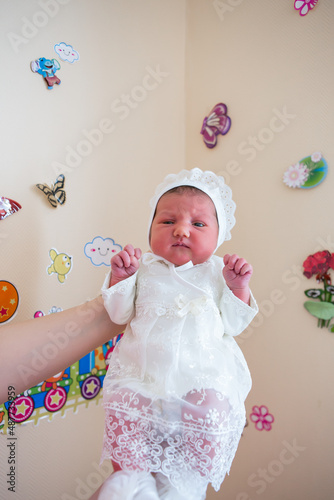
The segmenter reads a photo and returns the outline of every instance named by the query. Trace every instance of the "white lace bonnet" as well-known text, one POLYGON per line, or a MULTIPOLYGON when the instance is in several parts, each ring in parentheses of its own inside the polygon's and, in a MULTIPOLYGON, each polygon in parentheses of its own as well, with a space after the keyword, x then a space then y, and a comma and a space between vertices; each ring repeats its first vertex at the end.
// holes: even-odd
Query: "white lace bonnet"
POLYGON ((214 203, 216 210, 219 229, 217 244, 217 248, 226 240, 231 240, 231 230, 235 224, 235 219, 234 214, 236 206, 232 199, 232 192, 229 186, 225 184, 224 178, 210 171, 203 171, 198 168, 193 168, 191 171, 183 170, 177 174, 170 174, 166 176, 162 183, 158 185, 154 195, 150 201, 151 213, 149 221, 149 233, 154 216, 157 204, 162 195, 174 188, 180 186, 192 186, 202 191, 208 195, 214 203))

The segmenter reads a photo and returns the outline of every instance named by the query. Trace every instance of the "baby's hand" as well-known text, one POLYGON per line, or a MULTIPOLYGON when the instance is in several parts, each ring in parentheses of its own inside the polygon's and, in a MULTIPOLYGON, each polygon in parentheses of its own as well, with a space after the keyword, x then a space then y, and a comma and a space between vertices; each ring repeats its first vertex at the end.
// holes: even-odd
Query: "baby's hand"
POLYGON ((235 254, 231 255, 227 254, 223 258, 225 266, 223 269, 223 275, 225 279, 226 283, 233 293, 240 299, 249 304, 250 293, 249 288, 249 282, 253 272, 252 266, 244 259, 235 254))
POLYGON ((121 281, 131 276, 138 270, 139 266, 139 260, 141 256, 142 252, 139 248, 135 248, 130 244, 126 245, 122 251, 121 251, 111 259, 111 275, 110 282, 109 286, 112 286, 121 281))

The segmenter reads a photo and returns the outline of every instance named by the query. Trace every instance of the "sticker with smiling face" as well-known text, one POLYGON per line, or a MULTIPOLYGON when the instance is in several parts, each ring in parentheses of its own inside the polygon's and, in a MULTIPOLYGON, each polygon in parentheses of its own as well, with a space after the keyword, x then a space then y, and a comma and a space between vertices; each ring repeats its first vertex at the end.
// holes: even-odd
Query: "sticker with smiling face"
POLYGON ((111 257, 122 250, 122 246, 115 243, 113 239, 109 238, 103 238, 99 236, 94 238, 91 242, 86 243, 84 250, 85 255, 89 258, 94 266, 99 266, 103 265, 110 266, 111 257))
POLYGON ((72 64, 76 61, 78 61, 80 57, 78 52, 70 45, 63 42, 56 44, 54 46, 55 53, 56 52, 61 59, 68 62, 72 64))
POLYGON ((71 271, 73 262, 72 261, 72 257, 67 254, 63 253, 58 253, 56 249, 51 249, 49 252, 50 257, 53 262, 50 266, 47 267, 47 273, 50 275, 54 273, 58 275, 58 281, 63 284, 67 276, 66 275, 71 271))
POLYGON ((47 59, 43 57, 38 59, 31 62, 31 70, 36 73, 41 74, 47 83, 48 89, 52 90, 55 84, 60 85, 61 81, 55 74, 61 67, 59 63, 56 59, 47 59))

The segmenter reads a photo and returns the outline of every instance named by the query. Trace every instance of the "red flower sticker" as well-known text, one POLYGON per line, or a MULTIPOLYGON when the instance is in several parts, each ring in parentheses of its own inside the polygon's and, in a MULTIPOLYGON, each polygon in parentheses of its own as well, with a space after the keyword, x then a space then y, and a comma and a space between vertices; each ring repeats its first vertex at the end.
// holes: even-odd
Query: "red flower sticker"
POLYGON ((303 264, 304 270, 304 274, 308 279, 315 275, 318 281, 326 281, 328 285, 331 283, 331 279, 328 273, 329 268, 334 269, 334 254, 331 254, 328 250, 324 250, 316 253, 307 257, 303 264))
POLYGON ((323 283, 323 289, 317 288, 312 288, 305 291, 305 295, 309 298, 317 300, 321 302, 307 301, 304 303, 304 307, 314 316, 318 319, 318 326, 322 328, 327 326, 331 332, 334 332, 334 324, 330 324, 330 322, 334 316, 334 286, 331 285, 331 277, 329 273, 329 269, 334 269, 334 253, 324 250, 308 256, 303 264, 304 270, 304 274, 309 280, 314 274, 318 283, 323 283))

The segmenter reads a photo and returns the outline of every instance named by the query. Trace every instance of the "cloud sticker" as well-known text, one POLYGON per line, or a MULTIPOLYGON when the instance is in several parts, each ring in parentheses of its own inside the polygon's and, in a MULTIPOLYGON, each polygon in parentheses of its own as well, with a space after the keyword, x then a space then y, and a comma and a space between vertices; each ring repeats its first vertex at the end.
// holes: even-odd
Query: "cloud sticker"
POLYGON ((94 238, 91 242, 86 243, 84 250, 85 255, 90 259, 93 265, 98 266, 105 265, 110 267, 110 260, 112 256, 122 250, 122 246, 115 243, 113 239, 109 238, 103 238, 99 236, 94 238))
POLYGON ((67 43, 62 42, 55 45, 54 48, 55 51, 61 59, 70 63, 74 63, 75 61, 79 60, 79 55, 77 51, 70 45, 65 44, 67 43))

